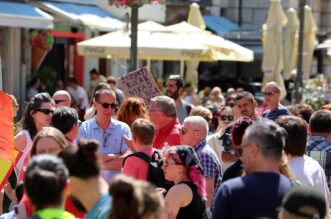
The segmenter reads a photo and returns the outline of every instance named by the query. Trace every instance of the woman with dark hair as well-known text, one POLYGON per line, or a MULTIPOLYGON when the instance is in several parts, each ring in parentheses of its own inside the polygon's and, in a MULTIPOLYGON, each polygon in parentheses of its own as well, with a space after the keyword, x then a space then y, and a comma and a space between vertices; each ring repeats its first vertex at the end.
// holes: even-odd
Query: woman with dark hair
POLYGON ((134 180, 133 178, 122 175, 116 175, 110 184, 109 192, 112 197, 112 208, 109 214, 109 219, 161 219, 162 214, 164 205, 164 201, 162 196, 153 185, 145 181, 139 180, 134 180))
POLYGON ((111 199, 108 193, 108 185, 102 176, 101 173, 97 152, 99 146, 96 141, 80 140, 77 147, 68 147, 60 152, 59 157, 62 158, 69 171, 71 186, 71 193, 70 197, 74 204, 79 210, 87 213, 85 218, 90 219, 90 218, 97 219, 107 219, 111 204, 111 199))
POLYGON ((22 152, 22 155, 15 167, 15 171, 21 180, 20 172, 21 172, 32 147, 32 140, 39 131, 44 127, 50 126, 52 113, 53 112, 55 103, 48 93, 40 93, 35 95, 28 104, 27 108, 21 122, 22 130, 15 136, 14 140, 15 148, 22 152))
POLYGON ((231 134, 232 143, 235 153, 236 158, 237 156, 237 161, 235 161, 232 165, 227 168, 223 175, 222 182, 224 182, 235 177, 240 176, 243 174, 244 170, 242 161, 238 158, 241 156, 241 150, 240 145, 241 147, 242 138, 244 134, 246 129, 255 122, 251 118, 244 116, 245 117, 240 117, 234 124, 233 129, 232 127, 231 134))
POLYGON ((136 119, 141 118, 148 119, 147 108, 145 103, 144 100, 138 97, 129 97, 122 103, 118 111, 116 116, 118 120, 128 124, 130 128, 132 124, 136 119))
POLYGON ((166 213, 165 218, 188 219, 186 218, 197 219, 208 218, 209 211, 207 203, 204 178, 202 174, 202 168, 199 160, 193 148, 188 146, 174 146, 166 150, 164 156, 163 170, 166 178, 169 181, 174 182, 174 186, 170 188, 165 198, 166 208, 166 213))

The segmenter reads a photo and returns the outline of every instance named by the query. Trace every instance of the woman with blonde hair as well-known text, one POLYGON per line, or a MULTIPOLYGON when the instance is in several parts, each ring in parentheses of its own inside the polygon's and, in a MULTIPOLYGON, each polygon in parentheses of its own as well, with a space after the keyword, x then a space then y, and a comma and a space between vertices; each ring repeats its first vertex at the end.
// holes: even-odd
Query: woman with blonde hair
POLYGON ((63 136, 62 132, 57 129, 53 127, 44 127, 40 132, 39 131, 33 140, 33 142, 31 152, 31 156, 32 156, 40 154, 44 154, 44 153, 57 155, 60 151, 67 147, 67 142, 64 135, 63 136))
POLYGON ((141 118, 148 119, 147 108, 145 103, 144 100, 138 97, 129 97, 122 103, 118 111, 116 116, 118 120, 128 124, 130 128, 132 124, 136 119, 141 118))
POLYGON ((109 192, 112 198, 112 208, 109 214, 109 219, 161 219, 162 214, 164 206, 164 201, 162 196, 153 185, 145 181, 139 180, 134 180, 133 178, 123 175, 117 175, 113 180, 110 185, 109 192))

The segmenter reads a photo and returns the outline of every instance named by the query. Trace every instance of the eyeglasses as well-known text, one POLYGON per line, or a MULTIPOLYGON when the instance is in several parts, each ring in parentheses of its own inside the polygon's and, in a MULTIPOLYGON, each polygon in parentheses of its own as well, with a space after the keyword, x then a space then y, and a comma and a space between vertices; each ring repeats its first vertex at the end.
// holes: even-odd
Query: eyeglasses
POLYGON ((172 165, 183 165, 185 164, 179 163, 168 163, 165 159, 162 164, 165 168, 166 167, 172 165))
POLYGON ((118 104, 113 103, 109 104, 111 103, 105 103, 97 102, 100 104, 100 106, 101 104, 104 109, 108 109, 110 106, 112 109, 116 109, 117 105, 118 104))
POLYGON ((228 120, 229 121, 233 121, 234 117, 233 115, 221 115, 220 118, 222 121, 228 120))
MULTIPOLYGON (((183 135, 185 135, 187 132, 188 131, 183 128, 179 128, 180 133, 183 135)), ((202 131, 200 130, 192 130, 195 131, 202 131)))
POLYGON ((35 111, 40 112, 46 115, 53 113, 53 110, 45 109, 35 109, 35 111))
POLYGON ((274 94, 274 92, 264 92, 264 96, 273 96, 274 94))
POLYGON ((54 100, 55 104, 58 104, 62 102, 69 101, 67 100, 54 100))

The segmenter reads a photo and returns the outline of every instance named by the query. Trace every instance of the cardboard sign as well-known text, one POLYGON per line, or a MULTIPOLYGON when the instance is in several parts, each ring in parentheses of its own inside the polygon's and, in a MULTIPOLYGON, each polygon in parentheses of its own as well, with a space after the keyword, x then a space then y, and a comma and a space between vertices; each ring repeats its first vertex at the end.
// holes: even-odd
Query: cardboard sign
POLYGON ((147 68, 144 67, 144 68, 134 71, 124 76, 119 78, 119 82, 121 85, 124 93, 126 97, 132 96, 139 97, 143 99, 148 106, 151 98, 161 95, 158 87, 153 77, 149 72, 147 68))
POLYGON ((0 149, 0 190, 7 180, 10 174, 14 167, 14 162, 21 156, 21 152, 14 149, 14 135, 13 112, 13 100, 9 95, 2 91, 0 91, 0 149))

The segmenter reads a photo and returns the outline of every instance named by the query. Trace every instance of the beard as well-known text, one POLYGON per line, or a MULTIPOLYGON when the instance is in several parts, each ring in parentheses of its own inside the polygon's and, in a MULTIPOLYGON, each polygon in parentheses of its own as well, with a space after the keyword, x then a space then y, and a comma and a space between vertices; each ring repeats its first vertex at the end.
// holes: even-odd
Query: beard
POLYGON ((86 213, 87 211, 86 209, 80 201, 80 200, 75 197, 71 195, 69 197, 71 200, 76 209, 81 212, 86 213))
POLYGON ((167 91, 167 96, 168 96, 176 101, 179 96, 179 94, 178 89, 177 91, 172 93, 171 91, 167 91))

